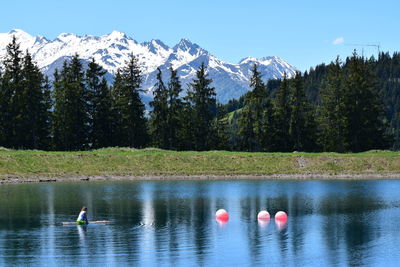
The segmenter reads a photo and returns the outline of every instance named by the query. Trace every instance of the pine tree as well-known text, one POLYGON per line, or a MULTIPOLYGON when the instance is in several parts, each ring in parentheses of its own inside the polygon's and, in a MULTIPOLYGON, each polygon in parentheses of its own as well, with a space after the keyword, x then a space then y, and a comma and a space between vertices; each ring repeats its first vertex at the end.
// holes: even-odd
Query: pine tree
POLYGON ((210 149, 212 144, 211 145, 212 136, 215 134, 212 121, 216 113, 216 97, 215 88, 210 86, 212 80, 207 77, 205 64, 203 62, 196 73, 196 77, 190 85, 189 83, 190 89, 188 93, 188 97, 193 109, 193 128, 192 128, 194 139, 194 149, 201 151, 210 149))
POLYGON ((272 127, 274 118, 273 117, 273 112, 269 94, 267 90, 265 85, 262 80, 262 74, 258 70, 255 64, 252 71, 253 73, 250 85, 253 89, 254 102, 252 104, 254 105, 255 121, 255 131, 258 141, 260 145, 260 151, 270 151, 272 143, 274 133, 272 127))
POLYGON ((290 127, 291 109, 290 102, 291 96, 290 92, 289 83, 285 72, 282 82, 278 88, 276 93, 276 97, 274 101, 275 119, 275 131, 274 146, 273 150, 277 151, 286 152, 290 151, 292 147, 291 143, 290 132, 289 134, 290 127))
POLYGON ((55 148, 58 150, 65 150, 69 151, 74 150, 81 150, 89 148, 88 136, 89 130, 89 116, 88 95, 84 81, 84 73, 82 65, 77 54, 75 54, 71 59, 70 63, 64 62, 60 75, 56 71, 55 75, 54 85, 55 95, 54 126, 54 138, 55 148))
MULTIPOLYGON (((65 129, 66 115, 64 112, 66 108, 65 90, 63 88, 61 75, 57 69, 55 69, 54 76, 53 87, 54 101, 53 124, 52 132, 53 138, 53 144, 52 142, 53 149, 63 150, 67 149, 64 146, 65 135, 63 135, 63 130, 65 129)), ((68 66, 67 65, 67 61, 64 60, 62 70, 65 70, 68 66)), ((66 72, 62 71, 64 75, 66 72)))
POLYGON ((111 94, 106 80, 104 76, 106 72, 93 60, 88 64, 88 68, 86 72, 86 86, 89 99, 88 103, 90 123, 89 124, 89 142, 92 148, 96 148, 107 147, 111 145, 111 105, 111 94))
POLYGON ((112 122, 111 126, 112 132, 111 130, 112 135, 111 144, 113 146, 124 146, 125 141, 121 138, 124 136, 124 122, 122 114, 124 108, 126 103, 123 101, 123 91, 124 93, 123 83, 120 70, 118 69, 115 76, 114 81, 111 87, 111 114, 112 122))
POLYGON ((242 148, 249 151, 267 151, 271 150, 273 138, 273 110, 269 95, 263 82, 261 73, 258 70, 256 65, 253 66, 250 87, 254 89, 246 95, 245 105, 242 111, 242 117, 240 121, 241 128, 240 133, 242 140, 242 148))
POLYGON ((344 104, 343 75, 342 68, 339 57, 337 57, 336 61, 330 64, 328 70, 326 87, 321 89, 321 105, 320 110, 319 125, 321 129, 321 133, 320 142, 324 151, 344 152, 347 146, 345 137, 346 125, 346 120, 344 112, 344 104))
POLYGON ((4 64, 4 74, 1 81, 0 102, 0 108, 1 112, 0 119, 0 140, 4 146, 23 149, 48 149, 50 145, 51 103, 50 89, 47 78, 43 76, 36 64, 32 60, 31 54, 27 51, 24 57, 19 47, 16 39, 14 35, 11 42, 7 47, 7 55, 4 64))
POLYGON ((170 67, 170 79, 168 83, 168 92, 167 103, 168 107, 167 118, 168 140, 168 149, 178 150, 181 146, 179 138, 180 133, 183 131, 182 126, 182 118, 184 110, 182 99, 180 97, 182 90, 180 81, 178 76, 177 71, 170 67))
POLYGON ((314 111, 307 98, 306 97, 304 89, 303 80, 300 72, 297 72, 294 78, 291 83, 292 90, 291 107, 291 111, 290 128, 289 132, 291 137, 292 142, 294 151, 309 151, 316 150, 316 144, 315 146, 316 136, 316 126, 314 116, 314 111))
POLYGON ((376 149, 386 147, 386 139, 384 135, 385 129, 383 122, 383 103, 377 87, 376 78, 371 71, 370 64, 360 57, 354 52, 352 57, 348 58, 345 66, 346 76, 344 83, 344 111, 346 118, 347 136, 348 150, 355 152, 363 151, 374 148, 376 149))
POLYGON ((168 91, 162 79, 162 72, 158 67, 157 81, 154 87, 153 94, 154 96, 153 101, 150 102, 150 105, 153 109, 150 114, 151 114, 150 123, 150 130, 154 145, 159 148, 168 149, 170 148, 169 143, 168 112, 169 114, 168 105, 168 91))
POLYGON ((27 52, 23 60, 23 67, 22 74, 23 78, 22 85, 23 90, 20 99, 19 111, 21 124, 19 125, 21 128, 17 130, 17 139, 20 146, 26 149, 49 149, 51 144, 50 140, 51 132, 51 112, 52 104, 50 86, 48 79, 41 73, 39 69, 32 61, 31 55, 27 52))
POLYGON ((47 114, 42 116, 41 121, 42 123, 39 130, 41 138, 41 145, 44 149, 48 150, 52 150, 54 148, 53 143, 53 139, 52 132, 54 120, 53 114, 54 104, 54 98, 52 90, 52 84, 47 76, 44 76, 44 82, 42 91, 43 95, 41 109, 42 114, 47 114), (45 121, 48 119, 50 121, 45 121))
POLYGON ((18 101, 22 93, 22 53, 20 49, 20 45, 18 44, 15 36, 13 36, 11 43, 7 45, 6 49, 7 53, 4 62, 4 72, 2 82, 0 97, 0 125, 2 146, 14 148, 19 148, 18 142, 16 139, 17 130, 21 124, 20 118, 19 118, 17 113, 22 104, 18 101))
POLYGON ((372 63, 374 73, 378 80, 378 88, 380 88, 384 100, 385 112, 385 122, 387 119, 387 129, 385 134, 388 138, 388 143, 391 143, 392 150, 400 150, 400 78, 400 54, 395 51, 391 57, 388 53, 380 53, 377 61, 372 63))
POLYGON ((177 137, 178 136, 177 140, 179 140, 177 144, 177 150, 195 150, 195 137, 194 132, 195 124, 195 120, 193 120, 194 114, 194 110, 189 99, 189 95, 183 97, 182 106, 182 110, 179 117, 181 127, 177 133, 177 137))
POLYGON ((117 145, 122 146, 126 146, 138 148, 143 148, 147 141, 147 135, 146 120, 144 114, 145 110, 143 102, 142 102, 139 94, 141 91, 140 87, 142 80, 140 68, 138 62, 138 58, 131 53, 129 60, 115 79, 113 87, 113 108, 114 116, 116 116, 116 123, 114 126, 114 140, 117 145))

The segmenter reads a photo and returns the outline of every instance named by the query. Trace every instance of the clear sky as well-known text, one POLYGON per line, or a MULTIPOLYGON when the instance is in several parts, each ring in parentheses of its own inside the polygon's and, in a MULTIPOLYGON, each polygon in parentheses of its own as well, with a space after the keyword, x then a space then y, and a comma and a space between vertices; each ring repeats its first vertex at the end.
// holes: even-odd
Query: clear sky
POLYGON ((17 1, 0 1, 0 32, 7 32, 13 29, 21 29, 33 35, 42 35, 50 39, 54 38, 60 33, 65 32, 69 33, 99 35, 107 34, 114 30, 122 31, 140 42, 158 38, 171 47, 184 37, 188 38, 221 59, 233 63, 247 56, 259 57, 277 55, 303 71, 319 63, 332 61, 337 55, 344 57, 350 55, 354 47, 367 56, 377 53, 377 48, 356 46, 349 44, 380 44, 382 51, 400 51, 400 1, 394 0, 283 0, 154 0, 145 1, 121 0, 103 1, 99 0, 21 0, 17 1))

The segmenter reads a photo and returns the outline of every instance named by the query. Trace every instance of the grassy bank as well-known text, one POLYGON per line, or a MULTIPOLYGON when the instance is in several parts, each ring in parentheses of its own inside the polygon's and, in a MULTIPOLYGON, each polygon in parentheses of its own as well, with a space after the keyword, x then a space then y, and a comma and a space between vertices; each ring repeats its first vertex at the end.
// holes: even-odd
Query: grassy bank
POLYGON ((53 152, 8 150, 4 149, 0 151, 0 178, 61 177, 95 175, 141 176, 146 175, 265 175, 294 174, 304 175, 317 174, 331 174, 335 175, 348 174, 400 174, 400 152, 375 151, 353 154, 321 153, 253 153, 220 151, 200 152, 177 152, 154 149, 139 150, 120 148, 108 148, 93 151, 81 152, 53 152))

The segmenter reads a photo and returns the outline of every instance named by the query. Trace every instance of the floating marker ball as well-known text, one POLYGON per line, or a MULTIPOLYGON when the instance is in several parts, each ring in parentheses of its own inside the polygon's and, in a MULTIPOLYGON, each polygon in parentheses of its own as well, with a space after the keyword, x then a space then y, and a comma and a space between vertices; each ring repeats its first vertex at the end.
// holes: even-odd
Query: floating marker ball
POLYGON ((288 217, 286 213, 282 211, 278 211, 275 215, 275 220, 282 221, 286 221, 288 217))
POLYGON ((269 220, 270 218, 270 214, 265 210, 263 210, 259 212, 257 216, 258 219, 261 220, 269 220))
POLYGON ((228 212, 224 209, 220 209, 216 212, 216 216, 215 214, 217 220, 222 221, 222 222, 227 221, 229 220, 229 216, 228 212))

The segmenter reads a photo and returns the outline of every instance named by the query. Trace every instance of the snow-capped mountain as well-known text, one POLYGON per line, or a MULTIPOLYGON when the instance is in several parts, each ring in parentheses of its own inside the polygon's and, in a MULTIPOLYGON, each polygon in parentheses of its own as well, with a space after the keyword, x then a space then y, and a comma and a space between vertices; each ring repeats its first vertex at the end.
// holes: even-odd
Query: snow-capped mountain
POLYGON ((290 77, 295 74, 296 69, 286 62, 278 57, 253 58, 248 57, 235 64, 224 62, 196 44, 187 39, 183 39, 173 47, 168 46, 158 39, 147 42, 139 43, 122 32, 114 31, 107 35, 99 36, 78 36, 74 34, 63 33, 53 40, 49 40, 42 36, 35 37, 21 30, 13 30, 7 33, 0 33, 0 61, 6 54, 6 47, 14 34, 23 51, 28 50, 44 73, 51 78, 55 68, 61 68, 64 61, 70 59, 76 52, 86 63, 93 58, 108 72, 107 78, 111 81, 118 68, 123 66, 131 53, 138 56, 144 78, 143 87, 147 92, 147 97, 151 97, 158 66, 162 70, 166 82, 169 75, 168 68, 171 66, 177 70, 184 88, 195 77, 195 73, 203 61, 208 68, 209 77, 214 80, 212 85, 216 88, 218 101, 225 103, 230 99, 239 97, 249 90, 249 81, 253 65, 257 64, 265 80, 277 78, 281 78, 285 72, 290 77))

